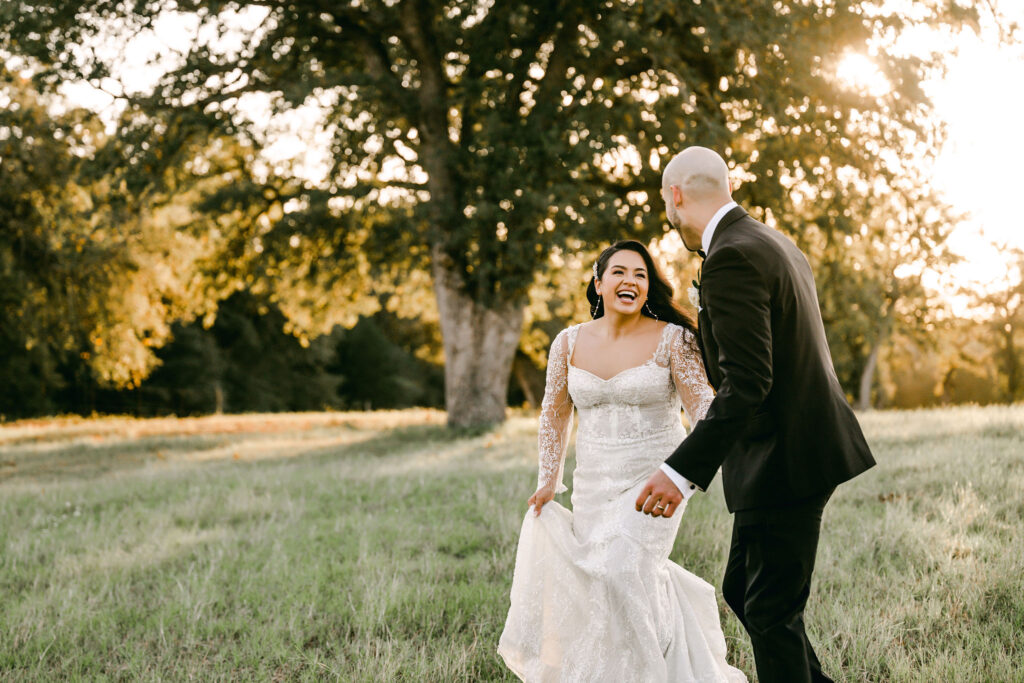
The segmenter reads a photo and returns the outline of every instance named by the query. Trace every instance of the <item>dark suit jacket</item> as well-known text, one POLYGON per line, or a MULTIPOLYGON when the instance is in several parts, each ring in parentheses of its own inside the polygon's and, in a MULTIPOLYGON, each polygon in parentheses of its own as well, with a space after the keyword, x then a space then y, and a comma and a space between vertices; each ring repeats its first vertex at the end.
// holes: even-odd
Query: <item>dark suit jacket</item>
POLYGON ((875 464, 858 423, 835 374, 820 313, 812 272, 804 255, 789 238, 753 219, 739 206, 726 214, 716 229, 702 269, 698 339, 708 376, 717 393, 707 414, 665 462, 679 473, 705 490, 721 466, 726 501, 730 512, 784 506, 827 492, 875 464))

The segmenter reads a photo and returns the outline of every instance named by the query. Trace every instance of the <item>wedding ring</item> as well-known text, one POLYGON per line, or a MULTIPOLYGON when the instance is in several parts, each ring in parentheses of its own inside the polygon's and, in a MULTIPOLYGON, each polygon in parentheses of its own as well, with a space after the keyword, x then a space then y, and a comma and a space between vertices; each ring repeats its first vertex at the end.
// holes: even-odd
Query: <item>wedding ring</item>
POLYGON ((657 510, 660 509, 664 509, 666 506, 662 504, 655 505, 653 509, 657 510))

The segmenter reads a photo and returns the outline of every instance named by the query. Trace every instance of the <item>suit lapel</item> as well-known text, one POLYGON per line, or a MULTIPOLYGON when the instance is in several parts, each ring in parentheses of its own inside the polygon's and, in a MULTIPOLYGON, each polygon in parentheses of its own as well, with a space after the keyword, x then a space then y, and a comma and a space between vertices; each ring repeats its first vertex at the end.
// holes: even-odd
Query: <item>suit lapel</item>
POLYGON ((723 216, 715 230, 712 236, 707 255, 709 257, 720 239, 723 232, 736 222, 749 215, 741 206, 736 206, 723 216))

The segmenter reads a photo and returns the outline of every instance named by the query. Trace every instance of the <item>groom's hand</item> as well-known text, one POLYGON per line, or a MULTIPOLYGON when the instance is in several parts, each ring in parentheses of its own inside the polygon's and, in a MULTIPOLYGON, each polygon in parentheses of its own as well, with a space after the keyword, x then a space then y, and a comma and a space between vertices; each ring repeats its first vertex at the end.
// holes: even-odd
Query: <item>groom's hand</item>
POLYGON ((641 491, 636 501, 636 511, 656 517, 660 516, 670 518, 683 500, 683 496, 672 480, 659 468, 649 479, 641 491))

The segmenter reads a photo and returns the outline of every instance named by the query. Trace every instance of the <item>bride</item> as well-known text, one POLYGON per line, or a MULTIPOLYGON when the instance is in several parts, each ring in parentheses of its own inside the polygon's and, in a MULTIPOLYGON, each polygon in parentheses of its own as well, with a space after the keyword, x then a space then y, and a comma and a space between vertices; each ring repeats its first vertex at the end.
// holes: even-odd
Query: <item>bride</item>
POLYGON ((691 425, 703 417, 713 397, 705 376, 691 321, 672 301, 672 289, 658 271, 647 249, 637 241, 620 241, 605 250, 597 260, 587 293, 594 321, 563 329, 552 342, 539 427, 539 480, 521 529, 507 620, 497 648, 510 670, 527 682, 746 681, 744 674, 726 663, 726 647, 713 586, 668 560, 679 525, 684 500, 654 508, 652 517, 638 512, 634 504, 645 482, 686 435, 679 415, 681 402, 691 425), (565 488, 561 476, 575 408, 579 416, 571 512, 552 499, 565 488))

